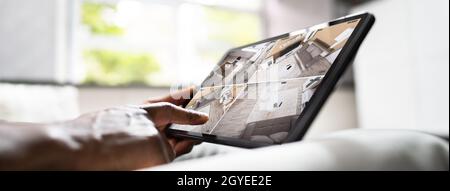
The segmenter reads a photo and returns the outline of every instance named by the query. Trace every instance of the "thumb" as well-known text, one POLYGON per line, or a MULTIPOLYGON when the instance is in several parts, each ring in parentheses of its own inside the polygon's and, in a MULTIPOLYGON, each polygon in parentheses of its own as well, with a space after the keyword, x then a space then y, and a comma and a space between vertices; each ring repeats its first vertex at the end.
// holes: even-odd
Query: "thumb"
POLYGON ((155 124, 156 127, 165 126, 171 123, 179 124, 194 125, 198 125, 206 123, 208 120, 208 115, 203 113, 192 110, 185 109, 170 103, 164 102, 159 103, 151 104, 141 107, 146 110, 150 118, 155 124))

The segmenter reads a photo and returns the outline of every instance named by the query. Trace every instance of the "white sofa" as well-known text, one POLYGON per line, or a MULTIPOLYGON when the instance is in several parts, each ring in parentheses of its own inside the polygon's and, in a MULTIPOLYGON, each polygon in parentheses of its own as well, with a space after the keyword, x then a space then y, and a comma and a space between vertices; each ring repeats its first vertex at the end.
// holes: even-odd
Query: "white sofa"
POLYGON ((49 122, 73 119, 79 115, 78 96, 78 91, 76 87, 70 86, 40 85, 19 84, 5 83, 0 82, 0 119, 9 121, 32 122, 49 122))
POLYGON ((205 143, 198 146, 189 154, 180 158, 169 164, 151 168, 144 170, 178 170, 182 171, 193 170, 257 170, 375 170, 449 170, 449 148, 448 139, 421 132, 408 130, 375 130, 353 129, 333 133, 316 138, 294 143, 257 149, 242 149, 205 143))

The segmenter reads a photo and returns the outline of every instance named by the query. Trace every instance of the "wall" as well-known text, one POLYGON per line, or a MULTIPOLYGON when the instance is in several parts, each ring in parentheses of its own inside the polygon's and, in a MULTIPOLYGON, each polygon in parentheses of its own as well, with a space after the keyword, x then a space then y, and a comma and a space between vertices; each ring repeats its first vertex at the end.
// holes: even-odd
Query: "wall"
POLYGON ((412 129, 441 134, 448 136, 449 128, 449 16, 449 2, 440 0, 420 1, 378 1, 359 7, 355 11, 367 10, 374 13, 377 19, 376 23, 360 50, 356 60, 355 75, 360 126, 364 128, 412 129))
POLYGON ((65 67, 67 47, 65 38, 67 38, 66 26, 67 22, 66 7, 67 0, 41 0, 37 1, 21 0, 0 0, 0 79, 7 80, 19 80, 63 81, 65 77, 65 67))

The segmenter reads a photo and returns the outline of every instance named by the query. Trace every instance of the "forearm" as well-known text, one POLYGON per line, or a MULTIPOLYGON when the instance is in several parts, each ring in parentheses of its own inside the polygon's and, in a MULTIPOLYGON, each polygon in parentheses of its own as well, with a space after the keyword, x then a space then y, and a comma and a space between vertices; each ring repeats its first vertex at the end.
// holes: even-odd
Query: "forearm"
POLYGON ((169 161, 174 158, 172 153, 167 153, 167 145, 161 140, 161 136, 153 127, 151 122, 144 115, 138 111, 132 111, 117 109, 111 109, 100 112, 84 115, 74 120, 64 122, 45 124, 2 123, 0 126, 0 149, 0 169, 39 169, 52 170, 56 169, 73 170, 125 170, 151 166, 164 163, 169 161), (124 128, 128 130, 123 131, 124 128))
POLYGON ((52 139, 48 134, 48 129, 46 124, 19 123, 5 122, 0 123, 0 169, 7 170, 20 170, 35 169, 39 168, 44 169, 52 169, 51 165, 55 164, 57 160, 64 160, 60 157, 66 156, 65 153, 68 149, 64 149, 65 145, 56 140, 52 139))

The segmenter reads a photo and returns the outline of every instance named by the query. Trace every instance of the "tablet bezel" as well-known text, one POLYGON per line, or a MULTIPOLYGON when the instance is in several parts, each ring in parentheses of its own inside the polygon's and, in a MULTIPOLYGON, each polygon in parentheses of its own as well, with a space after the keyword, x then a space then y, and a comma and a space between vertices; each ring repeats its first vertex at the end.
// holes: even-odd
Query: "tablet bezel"
MULTIPOLYGON (((289 133, 288 137, 281 144, 289 142, 293 142, 301 140, 304 136, 323 105, 333 90, 337 82, 344 72, 355 56, 359 47, 375 21, 375 18, 371 13, 364 13, 348 16, 324 23, 322 24, 334 25, 357 19, 361 19, 340 53, 327 72, 308 103, 300 114, 295 123, 295 127, 289 133)), ((251 148, 274 145, 278 144, 270 144, 251 141, 214 135, 180 130, 176 129, 166 128, 166 134, 170 136, 193 139, 208 142, 240 147, 251 148)), ((224 54, 220 61, 222 61, 227 56, 229 52, 262 43, 289 36, 290 33, 286 33, 281 35, 243 46, 231 49, 224 54)))

